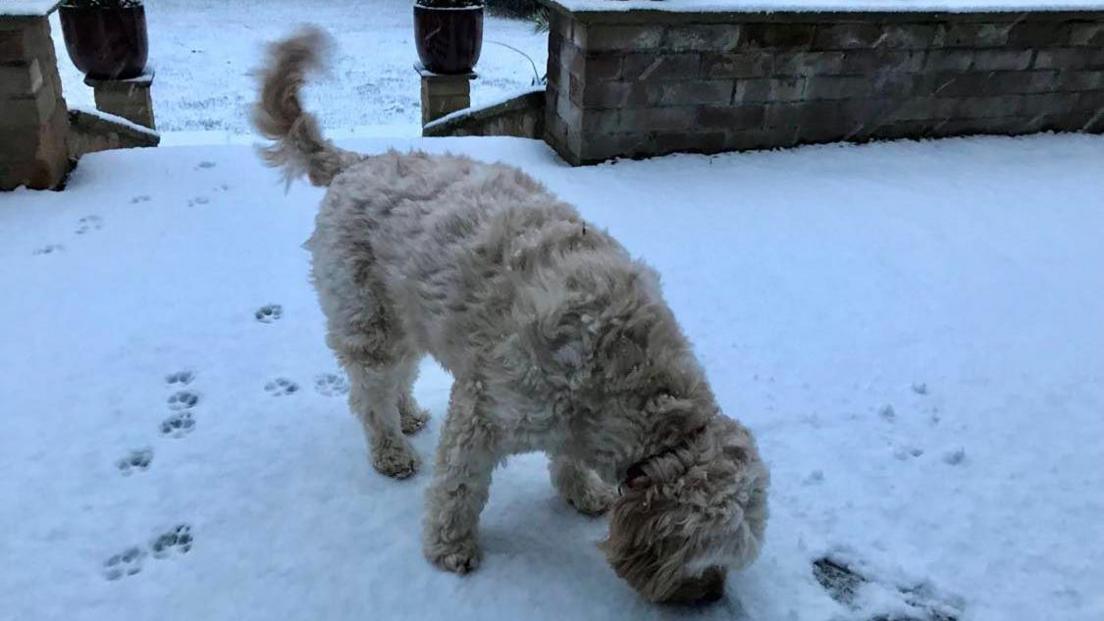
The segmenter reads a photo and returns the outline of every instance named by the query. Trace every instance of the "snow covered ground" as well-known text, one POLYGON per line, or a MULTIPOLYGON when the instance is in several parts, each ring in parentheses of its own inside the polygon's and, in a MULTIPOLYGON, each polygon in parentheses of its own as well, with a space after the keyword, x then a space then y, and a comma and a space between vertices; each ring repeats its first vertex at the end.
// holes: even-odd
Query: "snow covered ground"
MULTIPOLYGON (((258 66, 265 44, 290 34, 300 23, 315 23, 330 32, 337 43, 330 74, 311 81, 309 100, 326 129, 355 130, 357 134, 420 136, 420 82, 413 68, 418 59, 413 36, 412 2, 408 0, 327 0, 323 3, 301 0, 146 0, 150 47, 150 65, 157 72, 152 91, 158 127, 162 132, 209 132, 249 134, 247 107, 255 96, 256 83, 249 73, 258 66)), ((533 63, 542 76, 546 70, 547 34, 536 34, 529 22, 486 16, 483 51, 476 70, 481 76, 472 85, 472 105, 494 101, 530 87, 534 76, 533 63)), ((68 58, 56 13, 51 20, 65 96, 69 103, 94 107, 92 91, 68 58)), ((167 144, 179 139, 167 136, 167 144)))
POLYGON ((1104 10, 1104 0, 556 0, 562 5, 576 12, 597 12, 643 10, 656 10, 674 12, 767 12, 790 11, 840 12, 860 11, 917 12, 1000 12, 1034 10, 1057 11, 1104 10))
MULTIPOLYGON (((515 139, 359 140, 347 144, 369 152, 414 144, 520 164, 659 269, 671 304, 694 343, 725 411, 751 426, 774 473, 768 541, 760 561, 729 580, 728 598, 713 607, 691 612, 646 605, 606 567, 596 547, 604 522, 578 516, 553 494, 541 455, 516 458, 498 472, 483 522, 484 567, 465 579, 434 570, 420 556, 418 527, 427 471, 404 483, 382 478, 369 468, 359 426, 345 408, 342 379, 322 341, 322 320, 307 279, 306 239, 321 191, 298 183, 286 195, 274 172, 261 167, 247 146, 175 147, 85 156, 65 192, 0 194, 0 413, 0 618, 5 621, 358 619, 746 619, 754 621, 866 620, 895 613, 916 619, 1100 621, 1104 616, 1104 416, 1104 139, 1079 135, 812 148, 718 157, 684 156, 575 169, 564 166, 540 143, 515 139), (813 575, 818 560, 822 575, 844 565, 867 580, 839 578, 857 591, 851 608, 834 601, 813 575)), ((445 409, 449 377, 427 361, 415 392, 435 418, 414 444, 430 456, 445 409)))

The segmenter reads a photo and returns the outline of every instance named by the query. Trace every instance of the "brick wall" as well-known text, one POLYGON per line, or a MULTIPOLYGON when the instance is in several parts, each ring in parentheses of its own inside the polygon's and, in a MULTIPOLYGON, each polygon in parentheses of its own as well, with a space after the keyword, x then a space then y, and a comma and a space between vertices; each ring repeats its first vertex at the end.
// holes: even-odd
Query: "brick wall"
POLYGON ((946 13, 682 13, 651 11, 573 13, 548 0, 553 12, 549 43, 546 139, 569 163, 585 164, 620 156, 638 157, 682 151, 707 152, 793 146, 806 143, 984 134, 1025 134, 1044 130, 1104 132, 1104 12, 946 13))

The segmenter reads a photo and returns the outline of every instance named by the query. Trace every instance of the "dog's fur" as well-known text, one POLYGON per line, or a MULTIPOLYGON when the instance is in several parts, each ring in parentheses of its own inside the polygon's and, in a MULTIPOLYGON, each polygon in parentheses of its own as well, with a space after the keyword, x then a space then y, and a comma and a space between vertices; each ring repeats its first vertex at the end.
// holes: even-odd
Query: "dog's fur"
POLYGON ((308 71, 320 66, 327 37, 313 27, 271 47, 253 120, 261 133, 275 142, 263 153, 270 165, 284 167, 289 180, 305 172, 315 185, 329 186, 307 246, 313 257, 312 274, 327 321, 327 341, 351 379, 350 407, 363 424, 376 470, 399 479, 415 473, 420 460, 403 434, 417 431, 427 419, 410 392, 418 360, 426 352, 435 357, 455 378, 424 516, 424 553, 440 568, 464 574, 478 566, 477 526, 495 467, 511 454, 538 450, 550 455, 551 481, 562 496, 581 512, 595 515, 611 509, 609 538, 601 545, 615 571, 650 601, 685 601, 720 597, 727 567, 741 568, 757 557, 765 526, 768 475, 748 430, 722 414, 688 343, 662 297, 656 274, 519 169, 458 156, 392 152, 372 157, 347 152, 322 138, 316 120, 300 108, 299 90, 308 71))

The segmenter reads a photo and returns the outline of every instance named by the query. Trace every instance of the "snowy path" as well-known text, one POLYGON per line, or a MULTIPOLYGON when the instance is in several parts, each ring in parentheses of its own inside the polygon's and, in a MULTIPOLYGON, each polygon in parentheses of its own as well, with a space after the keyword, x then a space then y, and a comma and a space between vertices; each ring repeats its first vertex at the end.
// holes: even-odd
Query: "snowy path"
MULTIPOLYGON (((660 270, 671 303, 699 352, 723 407, 754 429, 774 473, 765 555, 748 571, 730 578, 728 599, 694 618, 782 621, 864 620, 892 612, 939 619, 902 603, 909 598, 965 621, 1037 620, 1098 621, 1103 618, 1104 464, 1104 138, 1038 137, 892 144, 715 157, 684 156, 579 169, 563 167, 540 143, 507 139, 435 140, 419 144, 520 163, 660 270), (827 555, 867 576, 850 610, 832 600, 813 576, 813 562, 827 555)), ((296 184, 288 194, 246 147, 189 147, 94 154, 83 159, 66 192, 0 194, 0 407, 5 423, 0 443, 0 618, 5 621, 359 619, 671 619, 685 613, 643 604, 605 565, 594 545, 604 524, 578 516, 553 494, 540 456, 519 457, 498 472, 483 524, 485 567, 464 580, 435 571, 420 557, 418 526, 426 471, 406 483, 386 480, 369 469, 359 428, 345 407, 306 272, 305 240, 320 191, 296 184)), ((427 361, 415 392, 435 418, 414 444, 430 456, 445 407, 449 378, 427 361)), ((404 141, 364 140, 351 144, 374 152, 404 141)))
MULTIPOLYGON (((317 110, 321 122, 328 128, 344 130, 387 127, 383 135, 420 135, 420 85, 412 65, 418 60, 413 38, 412 3, 408 0, 326 0, 322 3, 292 0, 146 0, 150 43, 150 63, 157 75, 152 92, 159 131, 168 132, 214 131, 235 134, 251 134, 246 109, 255 96, 256 82, 248 74, 257 67, 265 44, 288 35, 303 22, 316 23, 332 34, 337 44, 330 73, 311 81, 308 108, 317 110)), ((513 46, 529 55, 542 75, 546 69, 547 35, 534 33, 530 23, 487 16, 485 25, 483 53, 476 69, 481 77, 472 86, 473 106, 493 101, 529 88, 535 74, 529 59, 497 43, 513 46)), ((94 106, 92 92, 68 58, 56 13, 51 20, 66 100, 72 105, 94 106)))

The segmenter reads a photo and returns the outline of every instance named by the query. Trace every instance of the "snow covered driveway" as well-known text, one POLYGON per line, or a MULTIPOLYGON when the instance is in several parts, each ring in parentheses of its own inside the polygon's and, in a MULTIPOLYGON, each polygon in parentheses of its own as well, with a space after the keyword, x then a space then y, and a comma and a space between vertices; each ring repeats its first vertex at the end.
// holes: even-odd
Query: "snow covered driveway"
MULTIPOLYGON (((730 579, 726 601, 698 612, 646 605, 608 569, 592 543, 603 535, 603 522, 580 517, 554 495, 541 456, 518 457, 498 472, 482 525, 485 565, 466 579, 440 573, 421 560, 418 529, 426 470, 405 483, 384 479, 370 469, 358 424, 345 410, 343 381, 322 341, 322 320, 307 279, 306 239, 321 191, 300 184, 284 189, 246 147, 186 147, 101 153, 84 158, 65 192, 0 194, 0 560, 0 619, 20 620, 670 619, 681 618, 817 621, 899 615, 915 619, 1099 621, 1104 615, 1104 262, 1104 139, 1077 135, 806 148, 797 151, 711 157, 681 156, 571 170, 539 143, 517 139, 361 140, 348 143, 367 152, 416 144, 520 164, 660 269, 671 304, 694 342, 724 409, 752 427, 774 475, 767 546, 759 562, 730 579), (837 603, 819 583, 813 569, 836 576, 837 603)), ((444 412, 450 378, 428 361, 415 390, 435 419, 414 443, 429 456, 444 412)))

